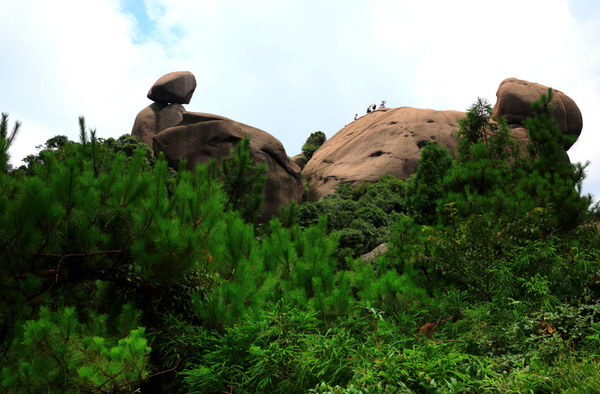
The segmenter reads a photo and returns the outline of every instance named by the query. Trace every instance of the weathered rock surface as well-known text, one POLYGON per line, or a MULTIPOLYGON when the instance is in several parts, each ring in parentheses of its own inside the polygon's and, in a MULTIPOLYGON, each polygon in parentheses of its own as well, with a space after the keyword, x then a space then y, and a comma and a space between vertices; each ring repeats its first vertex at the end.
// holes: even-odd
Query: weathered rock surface
POLYGON ((184 72, 180 71, 167 74, 158 79, 148 92, 147 97, 155 102, 166 103, 188 104, 189 103, 197 85, 194 75, 190 72, 184 72))
POLYGON ((180 104, 153 103, 139 112, 135 119, 132 131, 132 135, 139 137, 141 141, 151 147, 153 146, 153 137, 160 132, 165 129, 175 125, 183 119, 184 107, 180 104))
MULTIPOLYGON (((517 127, 521 126, 526 118, 534 115, 531 105, 532 102, 539 99, 541 95, 547 93, 548 87, 543 85, 513 78, 508 78, 501 83, 496 94, 497 100, 493 110, 495 116, 504 116, 511 127, 517 127)), ((559 90, 553 89, 554 97, 552 104, 555 108, 553 114, 557 121, 559 126, 563 132, 570 135, 579 136, 581 132, 583 124, 581 112, 575 102, 569 97, 559 90)), ((570 148, 570 145, 564 148, 566 149, 570 148)))
POLYGON ((280 141, 271 135, 259 129, 216 115, 202 113, 184 112, 182 121, 178 124, 162 131, 154 137, 152 146, 155 153, 163 152, 170 164, 176 166, 180 159, 187 159, 188 168, 192 169, 196 162, 208 163, 211 158, 219 159, 229 155, 231 149, 247 135, 250 139, 250 152, 255 164, 265 163, 267 167, 266 173, 267 179, 265 183, 263 211, 261 219, 265 221, 278 214, 280 204, 287 204, 292 200, 300 202, 302 198, 303 186, 300 168, 288 159, 284 148, 280 141))
POLYGON ((387 247, 387 243, 383 243, 379 245, 376 248, 370 252, 365 254, 360 257, 364 262, 372 262, 380 256, 386 253, 388 248, 387 247))
POLYGON ((308 201, 316 201, 333 190, 342 181, 358 184, 364 181, 376 181, 382 176, 389 173, 404 180, 415 172, 420 154, 420 148, 430 141, 434 140, 449 149, 450 153, 454 155, 457 141, 456 132, 459 128, 458 121, 466 115, 463 111, 437 111, 429 109, 419 109, 407 107, 379 109, 362 117, 346 126, 322 145, 304 167, 303 174, 309 183, 308 201))
POLYGON ((307 161, 303 154, 297 154, 289 159, 301 168, 304 168, 305 164, 306 166, 307 161))

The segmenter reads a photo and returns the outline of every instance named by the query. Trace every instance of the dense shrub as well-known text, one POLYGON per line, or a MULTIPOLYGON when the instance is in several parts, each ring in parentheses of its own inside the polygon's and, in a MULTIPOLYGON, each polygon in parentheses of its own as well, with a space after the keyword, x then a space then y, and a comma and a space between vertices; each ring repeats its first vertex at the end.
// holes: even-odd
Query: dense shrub
POLYGON ((302 153, 307 162, 311 159, 313 155, 320 147, 320 146, 324 144, 326 140, 326 136, 322 131, 318 131, 311 134, 303 145, 302 148, 302 153))
POLYGON ((340 238, 340 248, 337 254, 339 260, 343 261, 347 256, 356 257, 369 252, 389 238, 390 228, 400 213, 404 212, 404 181, 390 175, 386 175, 377 182, 373 183, 364 183, 357 187, 352 187, 349 183, 342 182, 336 187, 335 192, 324 197, 320 201, 315 203, 305 202, 300 206, 298 216, 298 223, 305 227, 316 223, 320 215, 326 215, 328 219, 328 232, 337 234, 340 238))
MULTIPOLYGON (((524 158, 500 118, 492 122, 490 105, 479 99, 460 123, 458 157, 455 161, 436 144, 424 146, 417 174, 406 182, 387 175, 377 183, 342 184, 319 202, 282 207, 280 219, 256 226, 265 171, 250 164, 246 139, 220 163, 175 171, 129 136, 101 141, 81 123, 80 143, 57 136, 19 172, 4 166, 0 174, 0 330, 1 388, 8 392, 119 392, 146 391, 207 393, 306 392, 327 393, 452 392, 597 392, 600 388, 598 353, 600 347, 600 239, 597 228, 584 220, 595 215, 577 189, 584 169, 562 161, 563 137, 547 113, 552 91, 535 105, 537 116, 528 123, 532 145, 524 158), (387 241, 388 252, 369 262, 354 258, 387 241)), ((11 137, 5 116, 0 141, 0 159, 7 157, 11 137)))

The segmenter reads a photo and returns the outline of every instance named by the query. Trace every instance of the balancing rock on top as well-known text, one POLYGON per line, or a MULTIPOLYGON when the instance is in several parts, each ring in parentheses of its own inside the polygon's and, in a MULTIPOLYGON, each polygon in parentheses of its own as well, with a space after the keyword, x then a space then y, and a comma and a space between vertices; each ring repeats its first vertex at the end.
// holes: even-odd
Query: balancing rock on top
POLYGON ((188 104, 190 101, 196 87, 196 80, 194 76, 191 72, 180 72, 168 73, 157 80, 151 88, 147 95, 154 103, 140 111, 136 117, 132 131, 132 135, 139 137, 139 139, 150 147, 154 146, 152 141, 154 136, 163 130, 178 124, 183 118, 183 113, 186 113, 185 108, 180 104, 188 104))
POLYGON ((302 198, 303 186, 300 168, 289 160, 282 144, 273 136, 266 132, 221 116, 203 113, 187 112, 182 104, 188 104, 196 87, 195 76, 189 72, 173 72, 163 76, 153 85, 148 94, 153 103, 139 112, 133 126, 132 135, 139 137, 141 141, 149 146, 155 154, 162 152, 171 166, 178 167, 180 159, 187 159, 188 169, 193 169, 196 163, 207 163, 213 158, 218 160, 229 155, 231 150, 246 136, 250 136, 250 154, 254 164, 266 164, 263 211, 259 221, 266 222, 279 213, 279 206, 288 204, 293 200, 300 202, 302 198))
POLYGON ((147 96, 150 99, 156 102, 163 103, 168 103, 189 104, 189 103, 197 85, 194 75, 190 72, 184 71, 186 72, 179 71, 181 72, 172 72, 165 75, 158 79, 150 89, 147 96))

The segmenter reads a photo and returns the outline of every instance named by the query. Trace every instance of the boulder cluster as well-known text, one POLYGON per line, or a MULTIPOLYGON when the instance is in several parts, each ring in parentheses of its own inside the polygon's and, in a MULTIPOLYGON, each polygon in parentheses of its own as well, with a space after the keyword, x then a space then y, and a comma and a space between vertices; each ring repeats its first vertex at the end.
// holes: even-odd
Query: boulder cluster
MULTIPOLYGON (((142 110, 136 117, 132 132, 157 153, 163 152, 171 165, 176 166, 180 159, 186 159, 190 170, 197 162, 206 163, 212 158, 218 159, 228 155, 232 147, 246 136, 250 136, 250 152, 255 164, 265 163, 267 167, 262 221, 278 214, 279 205, 302 200, 303 178, 308 182, 307 200, 316 201, 332 191, 342 181, 356 185, 366 181, 375 181, 387 173, 405 180, 416 172, 421 148, 433 140, 447 148, 452 155, 456 155, 457 134, 460 119, 466 116, 465 112, 447 110, 441 111, 408 107, 377 109, 344 127, 320 147, 307 163, 298 155, 293 162, 289 159, 281 142, 266 132, 221 116, 204 113, 187 112, 181 104, 188 104, 196 88, 196 78, 189 72, 173 72, 162 77, 149 89, 148 98, 155 102, 142 110)), ((514 137, 526 144, 528 138, 522 122, 533 114, 531 103, 549 90, 546 86, 510 77, 501 83, 497 92, 497 101, 493 108, 494 116, 505 116, 514 137)), ((564 133, 579 136, 583 126, 581 113, 575 102, 561 91, 554 90, 553 115, 564 133)))
POLYGON ((266 132, 221 116, 204 113, 187 112, 182 104, 189 103, 196 87, 195 76, 189 72, 174 72, 165 75, 156 81, 146 96, 155 102, 138 113, 133 126, 132 135, 138 136, 140 140, 152 148, 155 154, 163 152, 170 165, 177 167, 180 159, 186 159, 188 168, 192 169, 196 163, 208 163, 211 158, 219 159, 229 155, 231 149, 246 136, 250 136, 250 153, 255 165, 263 163, 267 165, 262 220, 266 221, 278 214, 279 206, 289 204, 291 200, 301 201, 303 186, 300 168, 289 160, 281 142, 266 132))
POLYGON ((172 72, 158 79, 148 92, 147 97, 155 102, 138 113, 132 131, 132 135, 139 137, 139 139, 153 149, 153 137, 163 130, 173 126, 182 121, 185 110, 182 104, 189 104, 197 85, 194 75, 190 72, 172 72))
MULTIPOLYGON (((332 192, 341 181, 357 185, 365 181, 374 181, 388 173, 405 180, 416 171, 421 148, 429 141, 436 141, 448 149, 452 155, 456 155, 457 133, 459 127, 458 120, 466 116, 465 112, 400 107, 378 109, 360 118, 341 129, 316 151, 303 170, 303 175, 308 182, 308 200, 315 201, 332 192)), ((523 128, 523 123, 526 118, 534 115, 531 104, 549 90, 546 86, 510 77, 502 82, 497 92, 497 101, 493 109, 494 116, 504 116, 511 128, 512 135, 524 144, 528 141, 527 130, 523 128)), ((553 105, 554 109, 553 115, 564 133, 577 136, 581 133, 583 123, 581 113, 575 102, 561 91, 553 89, 554 95, 553 105)))

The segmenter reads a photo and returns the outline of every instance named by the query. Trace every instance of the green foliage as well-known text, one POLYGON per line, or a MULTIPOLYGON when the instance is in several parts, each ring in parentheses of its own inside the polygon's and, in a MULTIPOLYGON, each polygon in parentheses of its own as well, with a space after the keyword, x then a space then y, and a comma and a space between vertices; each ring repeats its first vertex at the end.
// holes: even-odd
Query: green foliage
MULTIPOLYGON (((597 263, 597 235, 593 227, 582 227, 567 236, 552 232, 548 223, 553 218, 548 211, 538 208, 522 217, 509 220, 493 221, 482 215, 474 215, 466 220, 456 221, 452 226, 444 228, 423 227, 415 228, 410 219, 406 218, 398 222, 386 256, 379 259, 379 272, 391 266, 413 283, 405 286, 415 292, 419 286, 434 295, 440 289, 455 289, 461 292, 469 302, 495 302, 503 308, 507 306, 510 300, 526 304, 533 309, 552 310, 563 302, 578 302, 587 294, 594 294, 598 291, 597 277, 600 267, 597 263)), ((407 294, 410 290, 403 290, 400 294, 407 294)), ((414 295, 410 299, 419 299, 414 295)))
POLYGON ((209 175, 206 167, 198 166, 195 172, 182 171, 168 192, 167 180, 170 176, 166 161, 158 160, 154 169, 145 165, 146 152, 139 147, 130 159, 121 152, 103 148, 93 134, 89 137, 82 121, 81 144, 67 143, 62 146, 69 154, 43 154, 44 161, 33 165, 29 176, 14 174, 0 179, 4 192, 0 201, 0 258, 3 268, 0 278, 3 296, 0 311, 2 317, 1 358, 11 359, 23 349, 8 346, 13 340, 23 334, 25 320, 38 320, 40 303, 59 308, 63 306, 90 307, 112 317, 119 312, 118 304, 130 301, 146 313, 145 320, 151 323, 158 313, 170 306, 174 312, 189 310, 190 295, 210 290, 203 283, 215 283, 199 276, 208 260, 218 235, 224 228, 222 222, 225 199, 218 184, 209 175), (202 285, 191 283, 194 276, 203 281, 202 285), (173 305, 172 296, 178 297, 182 301, 173 305))
POLYGON ((388 239, 391 227, 399 213, 405 212, 404 199, 404 181, 390 175, 385 175, 376 183, 364 183, 356 188, 347 183, 342 182, 336 187, 335 192, 326 196, 318 202, 314 203, 306 202, 301 205, 298 214, 298 223, 302 226, 306 227, 317 223, 321 215, 327 215, 328 232, 339 237, 339 248, 337 252, 338 260, 342 261, 348 256, 356 257, 369 252, 388 239))
POLYGON ((397 392, 596 392, 599 386, 597 353, 600 349, 600 238, 594 225, 579 225, 588 208, 579 204, 577 186, 581 174, 561 161, 561 138, 546 114, 550 99, 543 97, 530 127, 532 155, 522 158, 503 121, 491 119, 491 107, 480 99, 461 122, 459 156, 454 163, 438 145, 425 145, 417 174, 406 183, 389 175, 374 183, 340 184, 334 193, 318 202, 281 207, 281 219, 258 225, 265 169, 251 165, 248 140, 242 140, 218 169, 216 162, 174 172, 162 157, 155 158, 134 137, 100 140, 81 118, 79 143, 57 135, 24 170, 0 174, 0 336, 1 384, 5 392, 114 392, 131 391, 219 393, 293 392, 370 393, 397 392), (388 251, 371 262, 353 258, 387 241, 388 251), (565 216, 555 210, 561 197, 566 202, 565 216))
POLYGON ((407 211, 420 222, 427 224, 433 224, 437 220, 436 213, 437 200, 442 197, 442 182, 446 173, 452 168, 452 159, 447 150, 435 143, 431 143, 424 146, 421 150, 421 155, 418 163, 417 172, 411 177, 406 186, 406 201, 407 211))
POLYGON ((150 352, 143 327, 133 329, 127 321, 136 320, 136 311, 129 307, 125 308, 117 323, 125 333, 117 337, 107 335, 107 315, 90 314, 87 323, 81 323, 73 306, 52 313, 47 307, 41 307, 38 320, 28 320, 23 326, 22 334, 13 341, 10 352, 15 358, 12 362, 12 367, 2 368, 2 387, 10 392, 63 392, 70 391, 115 392, 130 391, 149 375, 148 357, 150 352))
POLYGON ((318 132, 311 133, 302 147, 302 152, 307 162, 311 159, 315 151, 319 149, 320 146, 324 144, 327 138, 325 134, 320 131, 316 131, 318 132))
MULTIPOLYGON (((145 159, 142 168, 147 170, 155 166, 156 160, 152 150, 145 144, 140 141, 138 137, 130 135, 123 135, 117 139, 109 138, 105 140, 93 138, 93 143, 97 145, 96 152, 100 155, 110 152, 113 154, 120 153, 124 154, 126 158, 126 162, 130 162, 134 158, 136 150, 141 150, 145 159)), ((34 175, 34 166, 43 165, 50 159, 46 158, 50 156, 54 159, 60 161, 69 156, 77 154, 74 142, 69 140, 65 135, 58 135, 49 139, 42 145, 36 147, 39 151, 37 155, 29 155, 22 160, 28 165, 21 168, 31 175, 34 175)), ((85 120, 81 117, 80 122, 80 139, 82 136, 87 144, 88 141, 85 120)), ((90 134, 93 132, 95 137, 95 130, 89 130, 90 134)))
MULTIPOLYGON (((62 135, 58 135, 49 139, 48 139, 44 145, 45 149, 52 150, 58 149, 62 147, 67 145, 70 141, 67 136, 62 135)), ((41 148, 41 145, 36 148, 41 148)))
MULTIPOLYGON (((152 149, 140 141, 140 139, 136 136, 126 134, 121 136, 116 140, 112 137, 102 141, 99 141, 101 145, 107 149, 109 149, 116 153, 122 152, 128 158, 133 158, 138 149, 143 151, 145 160, 144 168, 146 169, 155 166, 156 162, 156 158, 153 153, 152 149)), ((46 143, 48 144, 51 140, 46 143)))
POLYGON ((3 173, 7 172, 10 156, 8 151, 17 135, 19 131, 21 124, 19 121, 16 121, 12 130, 9 132, 8 118, 8 114, 2 112, 2 117, 0 121, 0 171, 3 173))
POLYGON ((556 218, 556 226, 560 228, 571 228, 583 222, 586 213, 591 203, 591 196, 581 196, 581 183, 585 177, 584 170, 587 165, 571 164, 564 146, 570 146, 576 138, 561 131, 555 119, 550 116, 553 107, 551 103, 554 95, 550 87, 547 94, 543 94, 540 99, 532 104, 535 116, 526 120, 524 125, 527 129, 531 143, 527 148, 532 160, 530 180, 525 186, 534 199, 542 201, 552 208, 556 218))
POLYGON ((498 217, 505 215, 522 214, 535 208, 537 202, 529 198, 519 186, 527 171, 521 158, 519 143, 510 136, 510 130, 504 119, 493 118, 490 104, 481 98, 468 109, 466 118, 459 121, 460 128, 458 132, 459 141, 457 145, 458 159, 454 166, 447 172, 442 185, 442 195, 437 202, 438 214, 444 216, 444 206, 449 203, 454 203, 459 215, 465 217, 475 214, 482 214, 498 217))
POLYGON ((21 166, 20 169, 26 172, 30 175, 32 175, 34 166, 43 165, 45 162, 44 157, 50 155, 61 161, 64 157, 69 155, 72 149, 71 145, 73 142, 68 139, 68 137, 62 135, 58 135, 47 140, 45 144, 36 146, 39 151, 37 155, 29 155, 22 160, 26 163, 26 166, 21 166))
MULTIPOLYGON (((506 124, 495 118, 496 122, 490 122, 492 119, 492 107, 486 99, 480 98, 467 110, 466 118, 459 120, 459 130, 457 133, 459 140, 457 146, 457 150, 459 154, 459 160, 464 161, 470 159, 472 155, 471 148, 475 145, 481 142, 488 148, 494 145, 494 137, 506 127, 506 124)), ((504 146, 497 153, 504 153, 504 146)), ((495 153, 495 149, 491 149, 491 154, 495 153)))
MULTIPOLYGON (((236 147, 231 149, 230 156, 222 158, 221 162, 219 179, 223 182, 223 189, 228 196, 225 206, 225 210, 234 211, 239 211, 246 222, 254 224, 261 212, 263 199, 263 191, 266 178, 265 172, 267 166, 264 164, 257 166, 252 165, 252 159, 250 155, 250 140, 248 136, 240 141, 236 147)), ((213 168, 212 173, 217 174, 214 161, 211 165, 213 168)))
POLYGON ((525 126, 528 130, 530 141, 527 149, 531 155, 527 158, 522 157, 519 145, 510 135, 508 127, 503 119, 492 118, 490 105, 480 99, 468 110, 466 118, 460 121, 459 140, 457 147, 459 153, 458 162, 446 176, 443 183, 444 195, 438 199, 438 213, 442 213, 447 203, 455 203, 456 212, 464 218, 474 215, 483 215, 493 218, 505 218, 523 215, 537 207, 548 208, 552 215, 552 220, 547 221, 550 228, 565 230, 573 228, 584 221, 591 199, 580 195, 585 166, 570 164, 564 148, 566 141, 572 139, 562 133, 554 119, 550 117, 552 94, 551 88, 548 95, 544 95, 532 105, 537 116, 526 120, 525 126))

